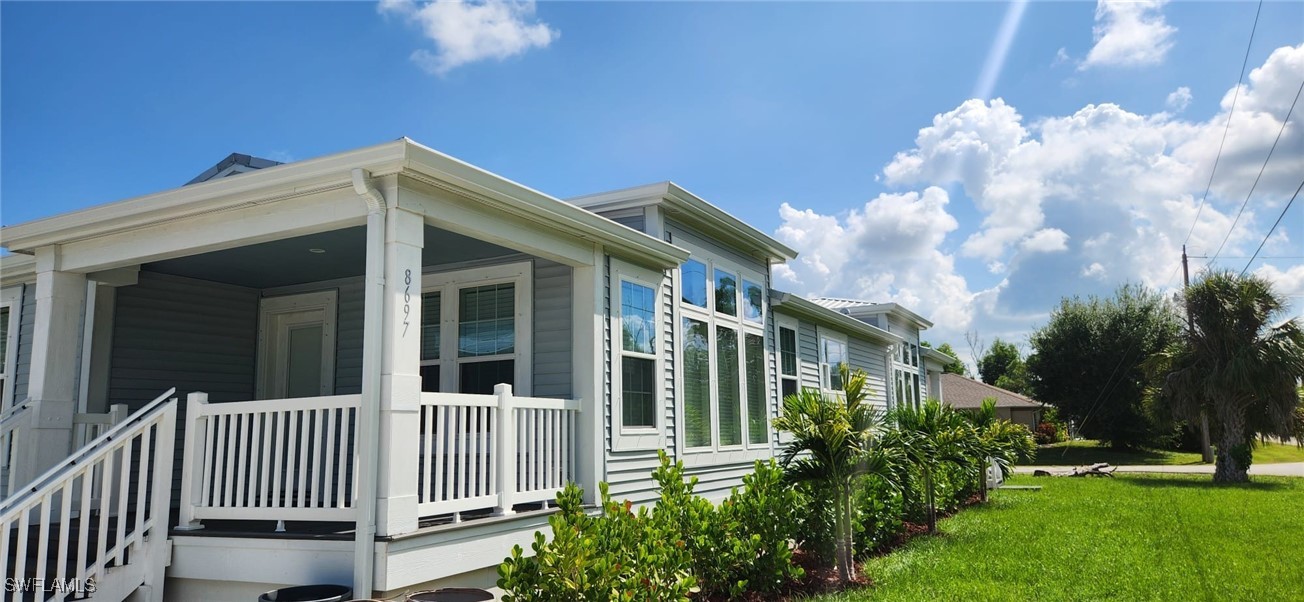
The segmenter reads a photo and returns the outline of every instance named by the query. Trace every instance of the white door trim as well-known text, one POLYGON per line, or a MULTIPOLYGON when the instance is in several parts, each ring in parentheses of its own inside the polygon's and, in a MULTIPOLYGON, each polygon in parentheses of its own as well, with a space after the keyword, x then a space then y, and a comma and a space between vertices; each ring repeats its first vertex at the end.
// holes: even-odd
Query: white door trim
POLYGON ((322 374, 321 395, 334 395, 334 387, 336 344, 337 290, 315 292, 262 298, 260 302, 259 318, 256 387, 256 398, 265 399, 274 390, 280 362, 277 356, 284 343, 278 328, 277 318, 291 314, 321 311, 322 341, 322 374))

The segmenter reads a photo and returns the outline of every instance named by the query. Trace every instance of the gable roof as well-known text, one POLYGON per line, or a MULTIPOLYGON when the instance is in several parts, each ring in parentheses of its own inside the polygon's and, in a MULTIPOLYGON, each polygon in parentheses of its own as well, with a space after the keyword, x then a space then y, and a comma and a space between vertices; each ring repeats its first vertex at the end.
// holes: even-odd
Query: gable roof
POLYGON ((796 259, 797 251, 672 182, 664 182, 571 198, 567 202, 594 212, 659 205, 667 216, 677 217, 703 229, 704 233, 724 240, 756 256, 779 262, 796 259))
POLYGON ((1022 395, 957 374, 942 374, 941 378, 943 402, 957 409, 978 409, 985 398, 994 397, 998 408, 1041 408, 1043 404, 1022 395))

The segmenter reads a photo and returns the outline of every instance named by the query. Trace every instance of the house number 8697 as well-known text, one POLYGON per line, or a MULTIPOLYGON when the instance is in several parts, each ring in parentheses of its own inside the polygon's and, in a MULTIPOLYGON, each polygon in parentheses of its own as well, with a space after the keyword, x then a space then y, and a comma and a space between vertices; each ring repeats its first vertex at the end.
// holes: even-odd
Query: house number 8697
POLYGON ((410 290, 410 286, 412 282, 412 270, 405 270, 404 278, 405 290, 404 288, 403 323, 404 328, 401 336, 406 336, 410 323, 410 314, 411 310, 410 305, 411 297, 410 290))

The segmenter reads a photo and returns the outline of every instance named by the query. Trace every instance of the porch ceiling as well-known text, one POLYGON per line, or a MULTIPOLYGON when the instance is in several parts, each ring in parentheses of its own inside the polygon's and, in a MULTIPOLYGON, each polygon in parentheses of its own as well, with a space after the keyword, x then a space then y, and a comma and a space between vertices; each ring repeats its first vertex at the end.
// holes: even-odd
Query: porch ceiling
MULTIPOLYGON (((358 226, 145 264, 142 269, 156 272, 261 289, 361 276, 365 273, 365 226, 358 226)), ((429 266, 478 260, 515 254, 513 250, 427 225, 423 253, 423 265, 429 266)))

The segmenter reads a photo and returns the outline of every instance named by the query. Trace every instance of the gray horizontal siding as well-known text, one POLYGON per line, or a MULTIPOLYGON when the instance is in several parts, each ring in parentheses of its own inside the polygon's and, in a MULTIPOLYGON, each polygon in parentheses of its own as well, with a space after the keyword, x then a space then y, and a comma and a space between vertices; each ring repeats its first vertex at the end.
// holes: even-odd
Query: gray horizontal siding
POLYGON ((533 396, 544 397, 571 398, 573 393, 572 378, 572 272, 570 267, 550 261, 539 259, 534 263, 533 286, 534 303, 532 319, 533 339, 532 374, 533 396))
POLYGON ((735 249, 721 245, 710 237, 704 235, 692 228, 670 219, 665 219, 666 232, 670 235, 669 241, 673 243, 683 242, 702 249, 711 255, 722 258, 732 263, 738 264, 747 269, 762 274, 768 274, 768 265, 766 261, 740 252, 735 249))
POLYGON ((849 337, 848 341, 849 353, 849 365, 854 369, 864 370, 867 374, 868 386, 868 400, 881 409, 886 410, 888 404, 887 397, 888 377, 885 371, 886 351, 884 345, 853 337, 849 337))
POLYGON ((21 305, 11 310, 20 312, 19 317, 18 338, 15 351, 17 353, 14 378, 15 380, 13 397, 14 403, 19 402, 27 397, 28 385, 30 378, 32 354, 32 342, 34 334, 35 316, 35 285, 27 284, 24 288, 21 300, 21 305))
POLYGON ((798 323, 798 352, 800 383, 802 388, 821 388, 820 380, 818 338, 818 330, 815 325, 804 321, 798 323))
POLYGON ((360 394, 362 381, 362 365, 365 313, 365 281, 362 277, 340 283, 334 287, 337 292, 335 387, 335 395, 360 394))
MULTIPOLYGON (((175 387, 180 398, 193 391, 207 392, 211 402, 254 400, 255 364, 259 291, 245 288, 141 271, 137 285, 117 288, 109 380, 109 403, 126 403, 134 411, 169 388, 175 387)), ((182 462, 174 464, 173 499, 178 501, 182 462)), ((177 428, 175 458, 181 459, 185 428, 177 428)), ((185 402, 178 406, 178 425, 185 424, 185 402)))

